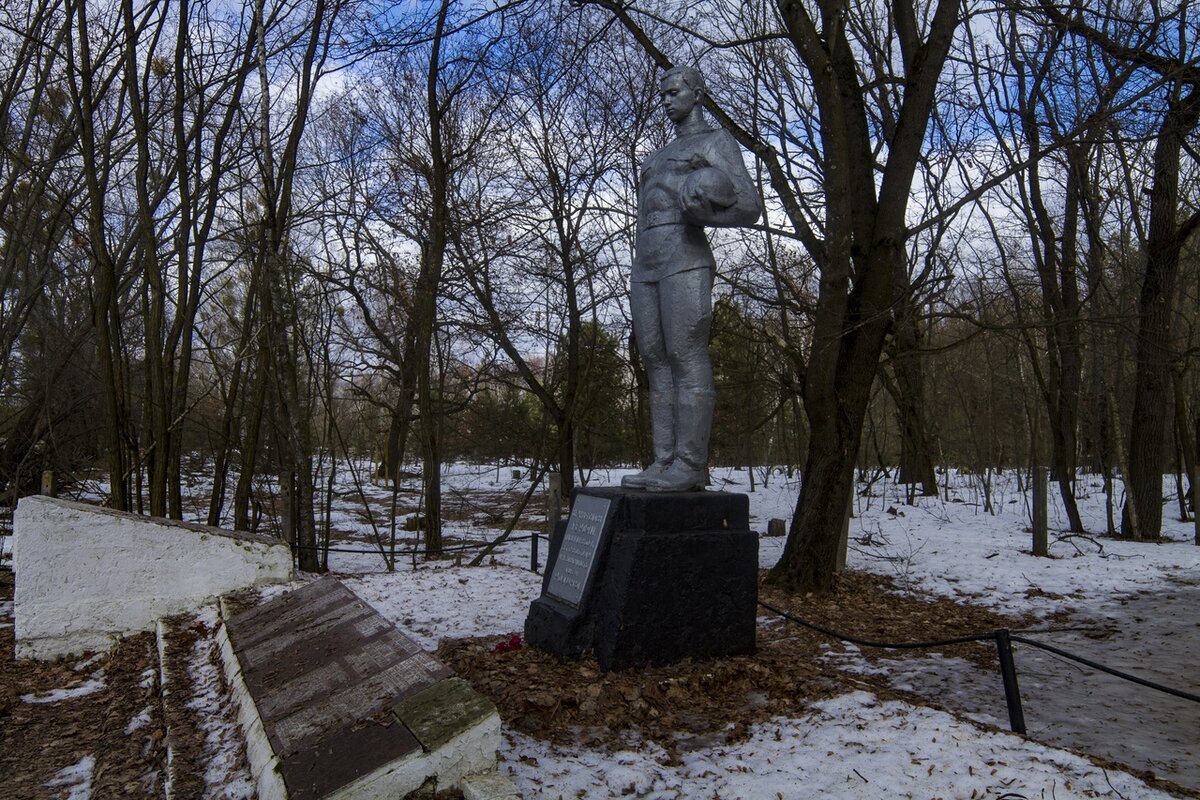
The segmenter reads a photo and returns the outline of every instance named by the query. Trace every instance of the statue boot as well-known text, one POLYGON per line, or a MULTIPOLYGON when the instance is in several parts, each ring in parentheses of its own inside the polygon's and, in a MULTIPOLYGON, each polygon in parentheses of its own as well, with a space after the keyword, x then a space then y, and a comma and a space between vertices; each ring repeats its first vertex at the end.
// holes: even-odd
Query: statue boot
POLYGON ((659 477, 667 471, 671 464, 674 452, 675 438, 673 398, 671 392, 652 392, 649 397, 651 412, 651 428, 654 456, 653 463, 638 473, 622 477, 621 484, 622 488, 644 489, 650 479, 659 477))
POLYGON ((715 396, 711 393, 696 393, 686 399, 676 401, 676 437, 674 457, 668 469, 656 477, 648 478, 644 487, 650 492, 679 492, 703 489, 707 482, 708 450, 715 396))

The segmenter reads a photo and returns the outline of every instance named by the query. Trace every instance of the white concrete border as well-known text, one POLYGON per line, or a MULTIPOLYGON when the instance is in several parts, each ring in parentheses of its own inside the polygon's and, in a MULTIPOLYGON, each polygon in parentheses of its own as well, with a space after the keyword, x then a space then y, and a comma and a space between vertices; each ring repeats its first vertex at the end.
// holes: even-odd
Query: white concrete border
POLYGON ((290 580, 293 562, 287 545, 272 537, 126 513, 85 504, 41 496, 22 497, 14 514, 15 631, 17 656, 44 659, 106 648, 122 635, 155 629, 157 619, 193 610, 223 594, 247 587, 290 580))
POLYGON ((167 750, 163 788, 165 800, 174 800, 174 761, 175 739, 170 720, 169 708, 174 690, 173 678, 168 671, 166 652, 166 641, 171 632, 169 625, 161 618, 156 625, 156 641, 159 664, 159 692, 160 710, 163 716, 163 725, 165 732, 165 742, 167 750))

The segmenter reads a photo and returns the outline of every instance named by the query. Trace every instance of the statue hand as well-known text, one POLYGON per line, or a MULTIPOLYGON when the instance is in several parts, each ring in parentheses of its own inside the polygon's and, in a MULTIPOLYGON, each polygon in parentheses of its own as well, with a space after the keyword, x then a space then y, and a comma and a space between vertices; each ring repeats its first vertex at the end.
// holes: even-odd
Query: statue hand
POLYGON ((719 224, 718 213, 732 206, 736 201, 736 195, 733 183, 725 174, 716 168, 708 167, 695 171, 688 176, 680 190, 679 197, 680 206, 685 215, 700 224, 719 224))
POLYGON ((683 212, 688 216, 702 218, 710 212, 710 203, 699 183, 685 184, 680 193, 680 201, 683 212))

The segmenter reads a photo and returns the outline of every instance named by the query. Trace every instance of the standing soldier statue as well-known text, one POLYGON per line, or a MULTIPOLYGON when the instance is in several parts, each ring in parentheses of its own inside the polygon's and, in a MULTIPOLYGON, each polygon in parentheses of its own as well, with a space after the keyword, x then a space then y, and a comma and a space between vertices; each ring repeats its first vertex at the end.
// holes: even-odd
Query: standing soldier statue
POLYGON ((639 179, 636 249, 631 272, 631 306, 634 334, 648 376, 654 462, 643 471, 624 478, 621 486, 660 492, 702 489, 706 482, 709 440, 715 399, 715 389, 708 347, 712 316, 712 289, 716 264, 703 227, 736 227, 754 224, 763 212, 760 197, 745 167, 739 147, 727 131, 709 126, 703 113, 704 79, 696 68, 675 67, 665 72, 659 84, 663 106, 676 128, 676 138, 643 162, 639 179))

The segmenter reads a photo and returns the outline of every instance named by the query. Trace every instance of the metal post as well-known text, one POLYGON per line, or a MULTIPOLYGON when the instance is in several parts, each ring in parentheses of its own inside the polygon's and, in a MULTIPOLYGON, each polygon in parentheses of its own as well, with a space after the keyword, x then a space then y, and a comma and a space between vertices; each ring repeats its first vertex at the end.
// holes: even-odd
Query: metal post
POLYGON ((539 564, 538 556, 539 546, 539 533, 535 529, 532 533, 530 559, 530 570, 536 573, 538 572, 539 564))
POLYGON ((40 492, 43 496, 52 497, 57 497, 57 489, 53 470, 43 470, 41 477, 41 487, 40 492))
POLYGON ((1026 727, 1015 665, 1012 653, 1010 637, 1008 629, 998 629, 994 633, 998 654, 1011 730, 1022 735, 1026 734, 1026 727))
POLYGON ((1044 557, 1048 556, 1048 511, 1047 470, 1043 467, 1035 467, 1033 478, 1033 517, 1032 521, 1033 541, 1032 545, 1033 555, 1044 557))

